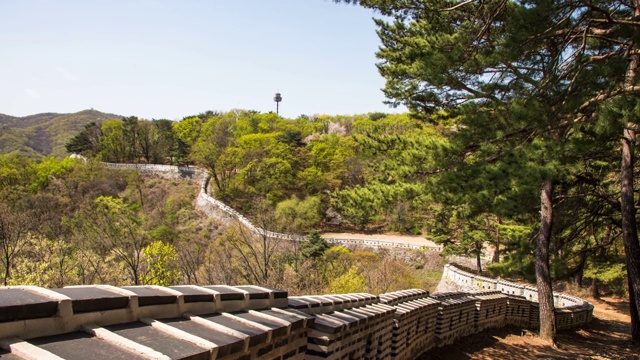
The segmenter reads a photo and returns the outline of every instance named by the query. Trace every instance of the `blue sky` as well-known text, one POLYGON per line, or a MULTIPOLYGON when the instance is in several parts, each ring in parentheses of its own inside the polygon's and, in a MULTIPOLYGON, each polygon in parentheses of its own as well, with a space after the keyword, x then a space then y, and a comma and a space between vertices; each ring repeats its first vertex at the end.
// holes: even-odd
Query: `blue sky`
POLYGON ((135 0, 87 1, 1 0, 0 8, 0 113, 19 116, 45 112, 74 112, 89 108, 129 116, 175 119, 208 110, 252 109, 264 112, 275 111, 274 94, 278 91, 284 97, 279 109, 282 116, 295 117, 301 114, 353 114, 377 111, 399 112, 383 104, 384 79, 377 73, 375 53, 379 46, 371 11, 350 5, 335 4, 328 0, 233 0, 187 1, 135 0))

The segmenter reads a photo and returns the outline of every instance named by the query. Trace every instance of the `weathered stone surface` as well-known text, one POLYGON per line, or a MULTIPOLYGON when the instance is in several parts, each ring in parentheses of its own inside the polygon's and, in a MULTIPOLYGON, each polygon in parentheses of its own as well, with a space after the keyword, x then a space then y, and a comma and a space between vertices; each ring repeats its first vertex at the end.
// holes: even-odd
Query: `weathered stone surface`
POLYGON ((233 287, 220 285, 216 285, 212 286, 205 286, 205 288, 213 290, 219 293, 221 297, 221 301, 244 300, 245 296, 245 293, 233 287))
POLYGON ((0 291, 0 323, 20 320, 41 318, 46 317, 51 317, 55 316, 57 312, 58 302, 39 294, 36 294, 23 289, 7 288, 2 288, 0 291))
POLYGON ((9 352, 5 350, 1 349, 0 350, 0 359, 7 360, 23 360, 23 358, 9 352))
POLYGON ((184 303, 203 302, 210 302, 214 301, 214 295, 199 288, 194 286, 171 286, 170 289, 177 291, 183 294, 184 303))
POLYGON ((268 290, 253 286, 236 286, 235 288, 245 291, 249 293, 249 299, 269 299, 270 297, 270 293, 268 290))
POLYGON ((136 294, 138 298, 138 305, 141 306, 161 305, 166 304, 173 304, 177 302, 177 296, 169 293, 156 287, 140 286, 127 286, 123 288, 132 292, 136 294))
POLYGON ((278 337, 287 335, 288 331, 287 327, 281 323, 269 320, 259 316, 252 313, 240 312, 242 313, 234 313, 233 315, 250 322, 258 324, 266 328, 272 329, 273 337, 278 337))
POLYGON ((296 331, 301 329, 305 327, 305 319, 299 316, 294 315, 276 311, 272 310, 262 310, 261 312, 268 315, 279 318, 290 323, 291 323, 291 330, 296 331))
POLYGON ((263 287, 266 289, 267 289, 272 292, 275 299, 286 299, 288 296, 288 292, 284 290, 267 287, 263 287))
MULTIPOLYGON (((539 311, 532 288, 476 276, 448 266, 443 278, 483 290, 435 294, 430 297, 424 290, 412 289, 377 296, 370 294, 317 295, 288 298, 285 291, 255 286, 220 286, 130 287, 122 289, 106 286, 83 286, 49 290, 34 287, 16 288, 0 288, 0 330, 0 340, 6 349, 0 353, 1 358, 15 359, 18 354, 42 351, 42 357, 48 351, 64 358, 99 359, 136 359, 139 353, 151 358, 163 358, 164 354, 173 359, 263 359, 267 360, 298 359, 412 359, 434 346, 448 344, 459 338, 486 328, 512 324, 536 328, 538 324, 539 311), (87 333, 76 333, 79 328, 87 333), (32 312, 25 310, 34 305, 32 312), (15 353, 7 353, 10 347, 15 353)), ((562 294, 555 294, 558 329, 570 329, 591 321, 593 307, 581 299, 562 294)))
POLYGON ((267 331, 254 327, 250 326, 245 323, 235 320, 232 318, 218 314, 206 316, 201 316, 202 318, 217 324, 250 336, 249 342, 249 346, 255 346, 261 343, 266 343, 268 340, 268 335, 267 331))
POLYGON ((121 325, 117 325, 106 327, 106 329, 135 342, 153 349, 174 359, 189 360, 207 360, 210 356, 209 350, 199 347, 196 345, 178 338, 169 335, 143 323, 136 322, 121 325))
POLYGON ((211 342, 218 345, 218 357, 220 357, 242 352, 244 349, 244 339, 230 334, 201 325, 193 321, 182 318, 175 318, 173 319, 164 319, 162 322, 176 328, 211 342))
POLYGON ((290 297, 288 300, 288 306, 291 308, 307 313, 317 313, 321 306, 321 302, 317 300, 313 299, 309 297, 290 297))
POLYGON ((122 349, 117 346, 104 341, 100 340, 85 333, 77 332, 53 336, 31 340, 29 342, 60 357, 69 360, 129 360, 144 359, 144 357, 122 349))
POLYGON ((72 300, 73 313, 80 313, 101 311, 124 308, 128 306, 129 302, 129 297, 97 287, 65 287, 67 288, 53 289, 51 290, 67 296, 72 300))

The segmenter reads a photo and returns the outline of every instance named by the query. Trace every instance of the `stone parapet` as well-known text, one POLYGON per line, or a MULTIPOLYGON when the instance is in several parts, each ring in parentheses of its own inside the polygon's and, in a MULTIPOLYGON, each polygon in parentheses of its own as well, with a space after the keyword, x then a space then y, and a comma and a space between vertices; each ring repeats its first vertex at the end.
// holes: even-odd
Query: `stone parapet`
POLYGON ((395 359, 413 359, 426 350, 436 346, 436 328, 441 302, 429 297, 422 298, 399 303, 395 305, 396 311, 394 315, 394 319, 392 335, 391 356, 395 359))
POLYGON ((381 304, 372 304, 346 310, 336 311, 316 315, 316 320, 309 332, 308 341, 309 341, 306 359, 366 359, 389 358, 390 351, 391 337, 389 330, 391 326, 395 309, 387 305, 381 304))
POLYGON ((425 298, 429 296, 429 292, 421 289, 407 289, 409 290, 404 290, 382 294, 379 297, 381 303, 387 304, 392 306, 397 304, 402 303, 413 300, 425 298))
MULTIPOLYGON (((469 273, 457 268, 452 264, 447 264, 443 276, 443 280, 454 284, 459 287, 475 290, 483 290, 495 286, 496 290, 508 296, 508 301, 505 323, 537 329, 539 326, 539 309, 537 288, 500 280, 495 280, 469 273)), ((576 297, 561 293, 554 293, 554 300, 557 329, 565 329, 579 327, 591 321, 593 317, 593 306, 586 301, 576 297)))
POLYGON ((496 290, 491 291, 476 291, 469 293, 476 299, 475 324, 475 331, 478 332, 485 329, 502 327, 506 325, 506 317, 508 305, 508 296, 496 290))
MULTIPOLYGON (((474 276, 448 265, 444 277, 449 280, 474 285, 478 290, 433 294, 417 288, 376 295, 363 293, 301 296, 289 297, 287 291, 257 286, 129 286, 120 288, 106 285, 72 286, 59 289, 46 289, 30 286, 0 287, 0 357, 14 359, 271 359, 413 359, 435 346, 442 346, 488 328, 512 325, 536 328, 539 322, 539 306, 522 293, 510 294, 517 288, 512 284, 474 276), (504 290, 486 288, 489 284, 503 285, 504 290)), ((581 299, 563 294, 555 294, 557 329, 569 329, 584 325, 592 319, 593 307, 581 299)))
POLYGON ((466 293, 443 293, 431 296, 440 302, 436 324, 435 334, 439 345, 445 345, 453 343, 457 339, 475 332, 475 322, 476 302, 475 298, 466 293))
POLYGON ((507 325, 512 325, 522 327, 529 327, 529 316, 531 307, 531 303, 521 296, 513 295, 507 295, 507 311, 505 321, 507 325))
POLYGON ((187 178, 198 180, 202 179, 206 176, 207 172, 197 167, 185 165, 183 166, 170 165, 154 164, 132 164, 110 163, 104 163, 107 168, 112 169, 124 170, 128 169, 135 170, 144 175, 155 175, 172 180, 177 180, 187 178))

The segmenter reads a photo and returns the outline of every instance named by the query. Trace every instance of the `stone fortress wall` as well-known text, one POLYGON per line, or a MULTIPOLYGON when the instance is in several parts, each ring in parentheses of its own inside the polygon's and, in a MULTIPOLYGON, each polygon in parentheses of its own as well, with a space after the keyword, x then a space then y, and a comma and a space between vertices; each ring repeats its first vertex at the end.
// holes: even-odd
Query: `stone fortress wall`
MULTIPOLYGON (((535 289, 511 283, 473 275, 447 264, 442 280, 477 290, 429 295, 425 290, 413 289, 377 295, 363 293, 314 296, 289 296, 286 291, 256 286, 132 286, 119 288, 105 285, 71 286, 59 289, 46 289, 30 286, 0 287, 0 357, 11 359, 227 359, 413 359, 431 348, 453 343, 458 338, 476 333, 488 328, 510 325, 533 328, 538 327, 536 296, 535 289)), ((557 293, 556 300, 557 329, 569 329, 584 325, 592 319, 593 306, 578 298, 557 293)))
MULTIPOLYGON (((258 236, 290 241, 304 241, 307 237, 298 235, 279 233, 266 230, 254 225, 250 220, 236 210, 211 196, 207 193, 209 177, 205 170, 191 166, 181 166, 146 164, 125 164, 105 163, 107 167, 113 169, 134 169, 145 175, 151 174, 172 180, 190 178, 201 182, 201 188, 195 203, 197 209, 228 224, 237 222, 258 236)), ((357 246, 363 246, 372 248, 403 249, 425 249, 438 252, 442 251, 442 246, 420 246, 409 243, 357 238, 343 239, 324 237, 327 242, 334 245, 357 246)))
MULTIPOLYGON (((539 309, 537 288, 519 284, 472 274, 464 271, 451 264, 445 265, 445 267, 442 279, 460 289, 476 291, 487 291, 498 292, 507 296, 512 303, 520 302, 524 305, 525 301, 529 306, 529 311, 528 322, 524 321, 518 325, 526 327, 535 328, 539 327, 539 309)), ((558 330, 574 328, 581 326, 591 321, 593 316, 593 306, 586 301, 577 297, 561 293, 554 293, 554 300, 556 320, 556 326, 558 330)))

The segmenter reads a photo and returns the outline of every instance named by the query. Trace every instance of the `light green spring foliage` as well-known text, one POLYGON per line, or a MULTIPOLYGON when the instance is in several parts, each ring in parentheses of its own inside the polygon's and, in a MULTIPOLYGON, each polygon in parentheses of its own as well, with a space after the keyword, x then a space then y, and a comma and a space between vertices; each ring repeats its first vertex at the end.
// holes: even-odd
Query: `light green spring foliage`
MULTIPOLYGON (((212 176, 211 185, 217 196, 229 202, 245 212, 252 212, 251 208, 245 205, 259 198, 267 198, 273 206, 295 195, 301 198, 318 197, 325 208, 329 201, 328 194, 346 190, 345 195, 333 198, 334 206, 347 209, 356 201, 360 207, 368 204, 357 199, 347 200, 349 189, 371 183, 398 188, 383 191, 390 194, 382 203, 402 203, 404 221, 397 229, 419 229, 419 225, 408 215, 423 205, 409 200, 416 194, 415 190, 407 191, 428 172, 437 169, 432 154, 443 150, 442 129, 420 123, 405 114, 393 115, 379 113, 349 116, 305 116, 292 120, 280 118, 272 114, 262 114, 251 111, 234 110, 226 113, 208 113, 187 117, 167 128, 163 121, 149 121, 131 118, 104 121, 100 126, 99 137, 97 149, 87 148, 86 152, 76 147, 89 146, 90 141, 84 138, 72 147, 88 155, 98 155, 101 160, 120 162, 147 162, 180 163, 186 160, 208 169, 212 176), (343 205, 339 198, 345 198, 343 205)), ((372 207, 373 214, 346 213, 346 220, 358 226, 366 226, 376 221, 391 222, 387 217, 397 213, 393 210, 382 212, 372 207)), ((306 230, 319 226, 318 221, 304 225, 306 230)))
POLYGON ((107 162, 125 162, 126 147, 124 129, 122 120, 118 119, 103 122, 101 127, 102 133, 99 144, 100 152, 100 159, 107 162))
POLYGON ((182 275, 178 265, 178 255, 177 251, 173 245, 159 241, 153 241, 142 249, 143 263, 142 284, 151 285, 168 286, 181 282, 182 275))
POLYGON ((355 293, 359 293, 366 292, 367 289, 365 279, 358 271, 355 267, 352 267, 344 274, 336 278, 330 282, 328 287, 329 293, 336 294, 355 293))
POLYGON ((173 128, 175 133, 177 137, 181 140, 188 146, 192 146, 197 140, 199 138, 201 129, 203 124, 201 119, 197 117, 188 117, 180 121, 173 123, 173 128))
POLYGON ((627 270, 625 264, 621 262, 605 261, 607 262, 594 262, 596 261, 590 263, 584 275, 590 278, 596 278, 601 283, 606 285, 617 294, 628 294, 628 289, 626 285, 627 275, 627 270))
MULTIPOLYGON (((202 236, 198 232, 209 235, 209 226, 193 226, 202 219, 191 205, 198 185, 184 185, 167 197, 166 182, 150 181, 153 186, 147 187, 136 172, 106 170, 99 163, 68 159, 60 161, 50 158, 34 160, 12 155, 0 156, 0 173, 9 174, 0 188, 0 208, 9 210, 7 214, 20 214, 20 217, 3 217, 12 234, 18 234, 0 252, 4 258, 6 248, 10 256, 8 273, 5 265, 0 265, 3 275, 10 275, 6 282, 14 284, 31 284, 48 287, 61 287, 66 285, 102 283, 117 285, 130 285, 141 281, 141 251, 153 236, 160 234, 165 241, 179 241, 182 237, 198 239, 202 236), (144 209, 143 202, 150 207, 144 209)), ((174 275, 172 282, 179 282, 174 275)))
MULTIPOLYGON (((255 203, 266 197, 280 222, 286 224, 292 232, 304 232, 322 225, 322 212, 330 206, 344 218, 343 225, 362 229, 373 228, 404 233, 421 234, 444 245, 448 254, 474 255, 490 246, 500 246, 502 265, 495 265, 494 270, 502 275, 511 272, 529 276, 532 272, 532 247, 529 241, 537 230, 537 211, 540 183, 546 176, 554 175, 565 184, 561 191, 570 197, 558 207, 553 255, 554 273, 563 276, 578 264, 571 256, 573 247, 561 238, 576 239, 572 219, 585 219, 590 209, 578 214, 570 209, 585 209, 599 206, 595 196, 581 202, 575 199, 584 194, 584 175, 612 173, 613 142, 608 142, 597 151, 591 145, 595 138, 605 142, 608 132, 585 126, 560 143, 551 138, 537 135, 534 128, 552 120, 545 112, 545 105, 538 101, 514 101, 497 110, 474 103, 446 110, 428 111, 417 114, 375 114, 348 116, 310 116, 293 120, 250 111, 202 114, 186 118, 170 127, 175 144, 166 148, 181 156, 157 155, 166 163, 188 159, 205 168, 213 175, 211 187, 217 197, 251 216, 257 215, 255 203), (505 225, 522 228, 521 235, 500 230, 505 225)), ((177 239, 179 233, 157 224, 152 234, 167 241, 177 239)), ((586 189, 593 192, 603 184, 613 190, 617 184, 609 179, 586 189)), ((117 134, 117 122, 106 123, 107 134, 117 134)), ((123 150, 142 147, 113 142, 113 152, 119 145, 123 150)), ((146 163, 147 157, 140 154, 136 159, 146 163)), ((141 126, 143 119, 128 125, 141 126)), ((166 218, 177 218, 167 211, 166 218)))
MULTIPOLYGON (((47 287, 58 287, 77 284, 109 284, 121 286, 135 284, 154 284, 166 286, 178 284, 239 284, 258 283, 285 288, 296 294, 356 291, 381 292, 416 286, 427 286, 420 281, 424 276, 410 265, 387 255, 362 251, 352 252, 343 247, 330 247, 317 233, 311 235, 309 241, 296 248, 289 243, 265 244, 261 238, 245 238, 239 233, 221 235, 225 230, 214 222, 208 221, 193 209, 192 202, 199 184, 189 181, 175 182, 154 178, 145 179, 135 172, 106 170, 97 163, 73 162, 66 172, 57 171, 60 167, 56 160, 44 161, 40 173, 47 172, 56 176, 46 177, 51 181, 40 183, 37 163, 30 159, 0 157, 5 173, 17 174, 3 189, 2 202, 9 209, 20 209, 30 220, 23 223, 22 236, 14 242, 15 256, 11 258, 8 284, 29 284, 47 287), (256 271, 264 270, 262 256, 242 258, 241 251, 246 255, 252 250, 268 255, 267 271, 255 277, 247 271, 249 263, 256 271), (342 284, 333 281, 339 278, 342 284)), ((280 203, 278 214, 272 217, 299 229, 317 221, 320 197, 308 196, 302 200, 293 196, 280 203)), ((266 215, 271 210, 262 206, 266 215)), ((4 265, 0 265, 4 275, 4 265)))
MULTIPOLYGON (((134 118, 117 119, 101 122, 99 131, 93 131, 99 138, 97 147, 93 148, 87 131, 73 146, 76 151, 91 155, 98 155, 101 160, 120 162, 150 162, 179 163, 188 159, 208 169, 213 178, 211 184, 218 196, 247 212, 252 210, 242 206, 260 197, 266 197, 274 205, 295 195, 320 197, 323 204, 328 203, 327 193, 364 184, 377 173, 389 171, 391 166, 384 156, 374 159, 356 136, 364 137, 365 133, 384 134, 390 131, 415 131, 421 127, 406 115, 375 114, 350 116, 304 116, 294 120, 283 119, 271 114, 262 114, 250 111, 233 110, 227 113, 208 113, 187 117, 167 128, 162 120, 151 122, 134 118)), ((387 159, 405 153, 404 163, 391 174, 395 178, 411 172, 409 162, 426 160, 419 148, 410 154, 407 148, 388 153, 387 159)), ((355 216, 354 222, 360 224, 362 219, 355 216)), ((306 229, 317 227, 317 223, 308 225, 306 229)), ((374 217, 365 221, 368 225, 374 217)))
POLYGON ((292 232, 297 233, 314 226, 318 224, 320 220, 320 215, 319 211, 321 199, 316 196, 309 196, 303 200, 298 199, 294 194, 290 199, 278 203, 275 210, 275 215, 279 222, 283 224, 288 224, 288 226, 292 232))
POLYGON ((35 193, 44 188, 57 178, 62 176, 70 172, 76 164, 77 160, 66 158, 61 161, 51 157, 45 157, 37 161, 31 160, 23 156, 16 154, 0 155, 0 190, 18 190, 22 189, 30 192, 35 193))

